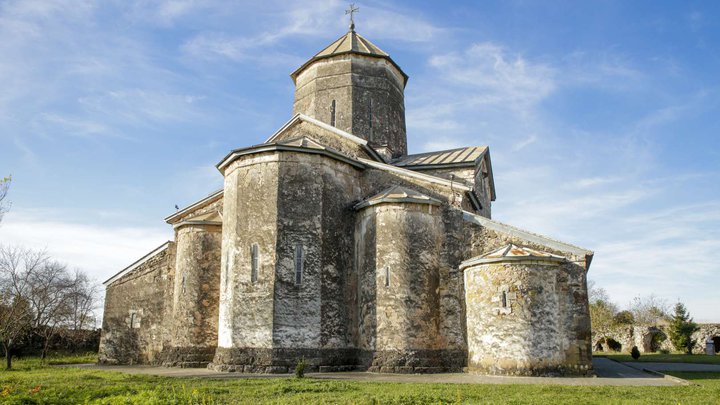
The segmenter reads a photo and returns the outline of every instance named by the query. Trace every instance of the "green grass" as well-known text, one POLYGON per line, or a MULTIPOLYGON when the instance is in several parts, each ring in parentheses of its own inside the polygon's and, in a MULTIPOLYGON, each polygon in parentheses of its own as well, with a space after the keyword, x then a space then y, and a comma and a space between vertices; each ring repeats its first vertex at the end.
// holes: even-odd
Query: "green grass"
MULTIPOLYGON (((690 355, 674 353, 675 354, 643 353, 637 361, 644 362, 656 362, 679 363, 712 364, 720 364, 720 355, 716 355, 712 356, 703 354, 694 354, 690 355)), ((630 362, 635 361, 628 353, 609 353, 600 355, 597 357, 606 357, 623 362, 630 362)))
POLYGON ((664 404, 720 404, 720 373, 676 373, 679 377, 691 380, 697 384, 690 386, 660 387, 579 387, 548 385, 469 385, 447 384, 411 384, 333 381, 311 379, 234 379, 220 380, 162 377, 72 368, 39 367, 30 360, 17 361, 18 369, 14 371, 0 371, 0 402, 11 404, 189 404, 241 403, 256 404, 407 404, 426 403, 441 404, 472 403, 549 404, 572 403, 595 404, 628 404, 641 403, 664 404))

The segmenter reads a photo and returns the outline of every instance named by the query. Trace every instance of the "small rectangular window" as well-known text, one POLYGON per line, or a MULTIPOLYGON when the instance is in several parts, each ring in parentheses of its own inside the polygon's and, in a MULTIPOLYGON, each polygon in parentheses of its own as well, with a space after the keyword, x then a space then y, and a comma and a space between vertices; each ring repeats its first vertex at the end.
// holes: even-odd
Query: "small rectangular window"
POLYGON ((258 252, 259 248, 257 244, 252 244, 251 247, 251 281, 252 283, 256 283, 258 279, 258 252))
POLYGON ((301 244, 297 244, 295 248, 294 266, 295 268, 295 284, 300 285, 302 281, 303 264, 304 256, 303 246, 301 244))
POLYGON ((334 100, 332 100, 331 105, 331 109, 330 123, 333 128, 336 124, 336 101, 334 100))
POLYGON ((508 292, 504 291, 502 293, 502 306, 503 308, 507 308, 507 293, 508 292))
POLYGON ((385 287, 389 287, 390 283, 390 271, 388 266, 387 266, 384 268, 385 272, 385 287))

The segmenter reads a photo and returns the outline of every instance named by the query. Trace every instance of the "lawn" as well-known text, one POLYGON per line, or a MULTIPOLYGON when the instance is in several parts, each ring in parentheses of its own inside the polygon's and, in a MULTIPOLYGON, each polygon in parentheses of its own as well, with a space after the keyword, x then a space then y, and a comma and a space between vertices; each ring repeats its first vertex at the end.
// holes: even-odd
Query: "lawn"
MULTIPOLYGON (((644 362, 656 362, 679 363, 713 364, 720 364, 720 355, 691 354, 693 355, 673 353, 675 354, 643 353, 637 361, 644 362)), ((603 354, 598 357, 607 357, 614 360, 624 362, 630 362, 634 361, 629 353, 609 353, 607 354, 603 354)))
POLYGON ((0 371, 0 402, 11 404, 49 403, 54 404, 203 404, 223 403, 274 404, 306 404, 310 403, 343 404, 487 403, 544 404, 572 403, 593 404, 651 403, 656 404, 720 404, 720 373, 676 373, 682 378, 692 380, 696 385, 671 387, 578 387, 547 385, 467 385, 445 384, 409 384, 333 381, 311 379, 247 379, 217 380, 130 375, 114 372, 44 366, 33 360, 16 361, 17 369, 13 371, 0 371))

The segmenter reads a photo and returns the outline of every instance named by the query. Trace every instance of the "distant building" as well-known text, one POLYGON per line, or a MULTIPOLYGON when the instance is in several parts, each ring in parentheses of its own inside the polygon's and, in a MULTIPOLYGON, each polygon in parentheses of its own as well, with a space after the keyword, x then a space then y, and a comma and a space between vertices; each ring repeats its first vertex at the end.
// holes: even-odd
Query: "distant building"
POLYGON ((107 288, 100 362, 113 364, 148 363, 242 372, 289 372, 303 356, 313 371, 362 370, 401 373, 462 371, 501 374, 591 374, 591 338, 586 279, 593 252, 490 220, 495 191, 489 148, 481 146, 407 155, 404 90, 408 77, 391 57, 352 29, 290 74, 296 86, 293 117, 263 144, 233 150, 216 165, 225 178, 223 189, 165 218, 175 231, 175 237, 105 282, 107 288))

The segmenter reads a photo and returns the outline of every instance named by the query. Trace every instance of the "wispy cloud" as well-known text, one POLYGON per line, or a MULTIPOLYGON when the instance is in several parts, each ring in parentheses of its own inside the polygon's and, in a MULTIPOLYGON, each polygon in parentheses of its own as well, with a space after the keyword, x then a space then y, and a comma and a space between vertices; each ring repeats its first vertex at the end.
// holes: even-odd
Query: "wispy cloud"
POLYGON ((57 259, 85 271, 98 281, 103 281, 152 249, 172 237, 171 229, 158 222, 157 226, 143 227, 113 226, 105 224, 97 224, 77 222, 67 222, 57 217, 57 212, 45 211, 25 211, 14 209, 4 217, 0 229, 0 243, 21 245, 47 249, 48 253, 57 259))

